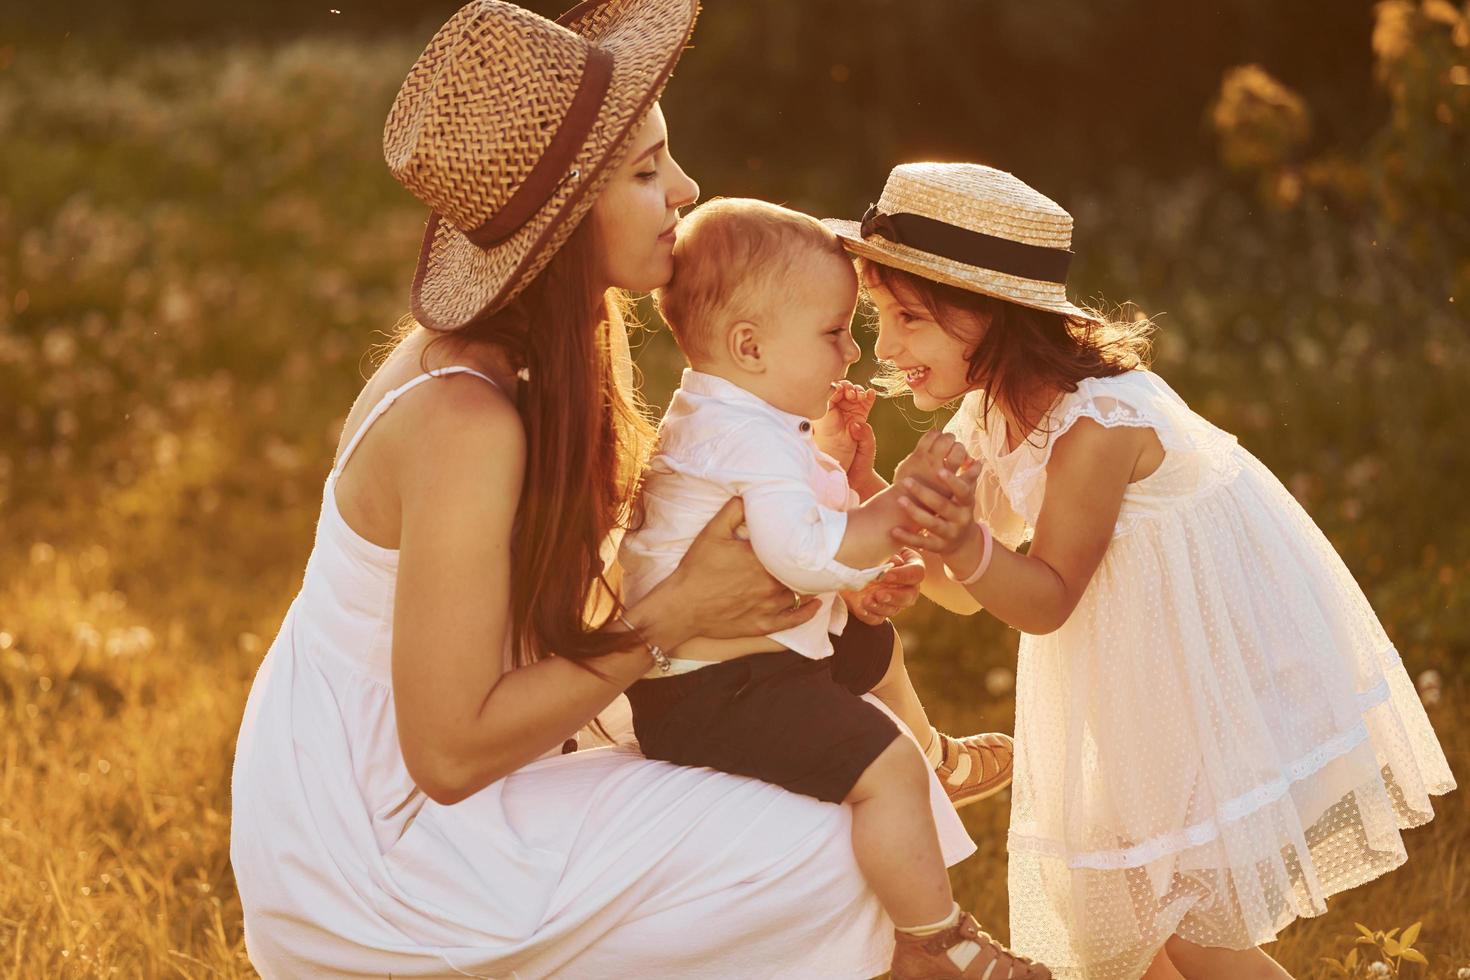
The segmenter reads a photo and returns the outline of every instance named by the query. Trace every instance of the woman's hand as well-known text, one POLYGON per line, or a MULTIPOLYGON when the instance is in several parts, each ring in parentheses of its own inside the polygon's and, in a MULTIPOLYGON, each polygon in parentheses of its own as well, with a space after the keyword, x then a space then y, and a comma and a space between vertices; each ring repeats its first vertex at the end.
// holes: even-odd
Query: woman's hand
POLYGON ((669 580, 659 586, 658 591, 670 590, 663 598, 670 615, 683 616, 682 636, 663 644, 667 649, 694 636, 717 638, 761 636, 794 627, 809 620, 821 605, 815 597, 800 597, 768 573, 756 557, 750 544, 736 536, 744 515, 742 498, 732 497, 704 527, 669 580))
POLYGON ((958 473, 944 465, 934 471, 943 490, 936 490, 915 476, 904 476, 895 484, 900 493, 899 503, 910 524, 921 529, 917 533, 904 526, 894 528, 893 536, 898 542, 941 556, 948 564, 951 558, 965 551, 981 537, 981 530, 974 517, 975 489, 980 473, 979 466, 968 465, 958 473))
POLYGON ((876 625, 913 605, 917 600, 926 571, 922 555, 905 547, 891 559, 893 565, 881 577, 860 590, 840 593, 851 613, 865 624, 876 625))

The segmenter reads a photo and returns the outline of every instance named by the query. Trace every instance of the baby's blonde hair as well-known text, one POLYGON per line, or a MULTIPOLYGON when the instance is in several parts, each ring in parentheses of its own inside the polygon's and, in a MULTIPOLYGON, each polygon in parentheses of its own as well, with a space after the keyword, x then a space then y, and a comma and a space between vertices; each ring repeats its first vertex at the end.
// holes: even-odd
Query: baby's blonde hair
POLYGON ((740 321, 758 322, 770 314, 775 292, 792 272, 797 252, 804 249, 845 258, 844 250, 835 234, 812 216, 758 199, 715 198, 700 206, 681 221, 673 255, 672 281, 655 292, 655 299, 680 348, 691 362, 715 355, 729 327, 740 321))

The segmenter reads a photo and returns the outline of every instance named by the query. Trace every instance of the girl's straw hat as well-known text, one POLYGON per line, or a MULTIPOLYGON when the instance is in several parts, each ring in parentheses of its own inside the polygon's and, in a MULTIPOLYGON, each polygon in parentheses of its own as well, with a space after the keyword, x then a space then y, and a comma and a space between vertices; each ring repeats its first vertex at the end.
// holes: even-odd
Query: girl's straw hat
POLYGON ((630 139, 661 92, 691 34, 698 9, 698 0, 587 0, 553 22, 509 3, 473 0, 443 26, 411 68, 390 110, 384 133, 384 153, 393 176, 432 209, 411 292, 412 311, 420 323, 435 330, 455 330, 503 306, 531 282, 571 234, 630 147, 630 139))
POLYGON ((877 204, 870 206, 861 222, 830 219, 825 222, 853 254, 933 280, 1032 308, 1089 319, 1094 316, 1069 302, 1065 291, 1073 222, 1070 213, 1011 174, 978 164, 913 163, 896 166, 889 175, 877 204))

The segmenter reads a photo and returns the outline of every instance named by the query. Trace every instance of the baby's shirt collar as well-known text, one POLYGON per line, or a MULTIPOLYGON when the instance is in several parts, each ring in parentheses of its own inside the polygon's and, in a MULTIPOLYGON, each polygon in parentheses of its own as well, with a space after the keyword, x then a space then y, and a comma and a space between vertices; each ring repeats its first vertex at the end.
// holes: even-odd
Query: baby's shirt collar
POLYGON ((812 438, 812 422, 804 417, 781 410, 755 394, 719 376, 697 371, 686 367, 681 374, 680 390, 692 395, 714 398, 727 403, 734 403, 761 411, 779 422, 785 430, 807 439, 812 438))

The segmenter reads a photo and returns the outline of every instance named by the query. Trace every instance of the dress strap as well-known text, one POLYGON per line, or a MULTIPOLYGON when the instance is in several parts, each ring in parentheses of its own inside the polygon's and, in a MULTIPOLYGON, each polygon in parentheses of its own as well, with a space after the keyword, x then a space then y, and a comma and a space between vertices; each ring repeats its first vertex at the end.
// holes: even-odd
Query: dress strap
POLYGON ((393 404, 402 395, 430 379, 463 373, 472 375, 481 379, 500 389, 500 385, 487 375, 466 366, 456 365, 432 370, 419 375, 385 393, 353 435, 339 457, 331 472, 332 477, 339 475, 341 471, 371 427, 393 404))

